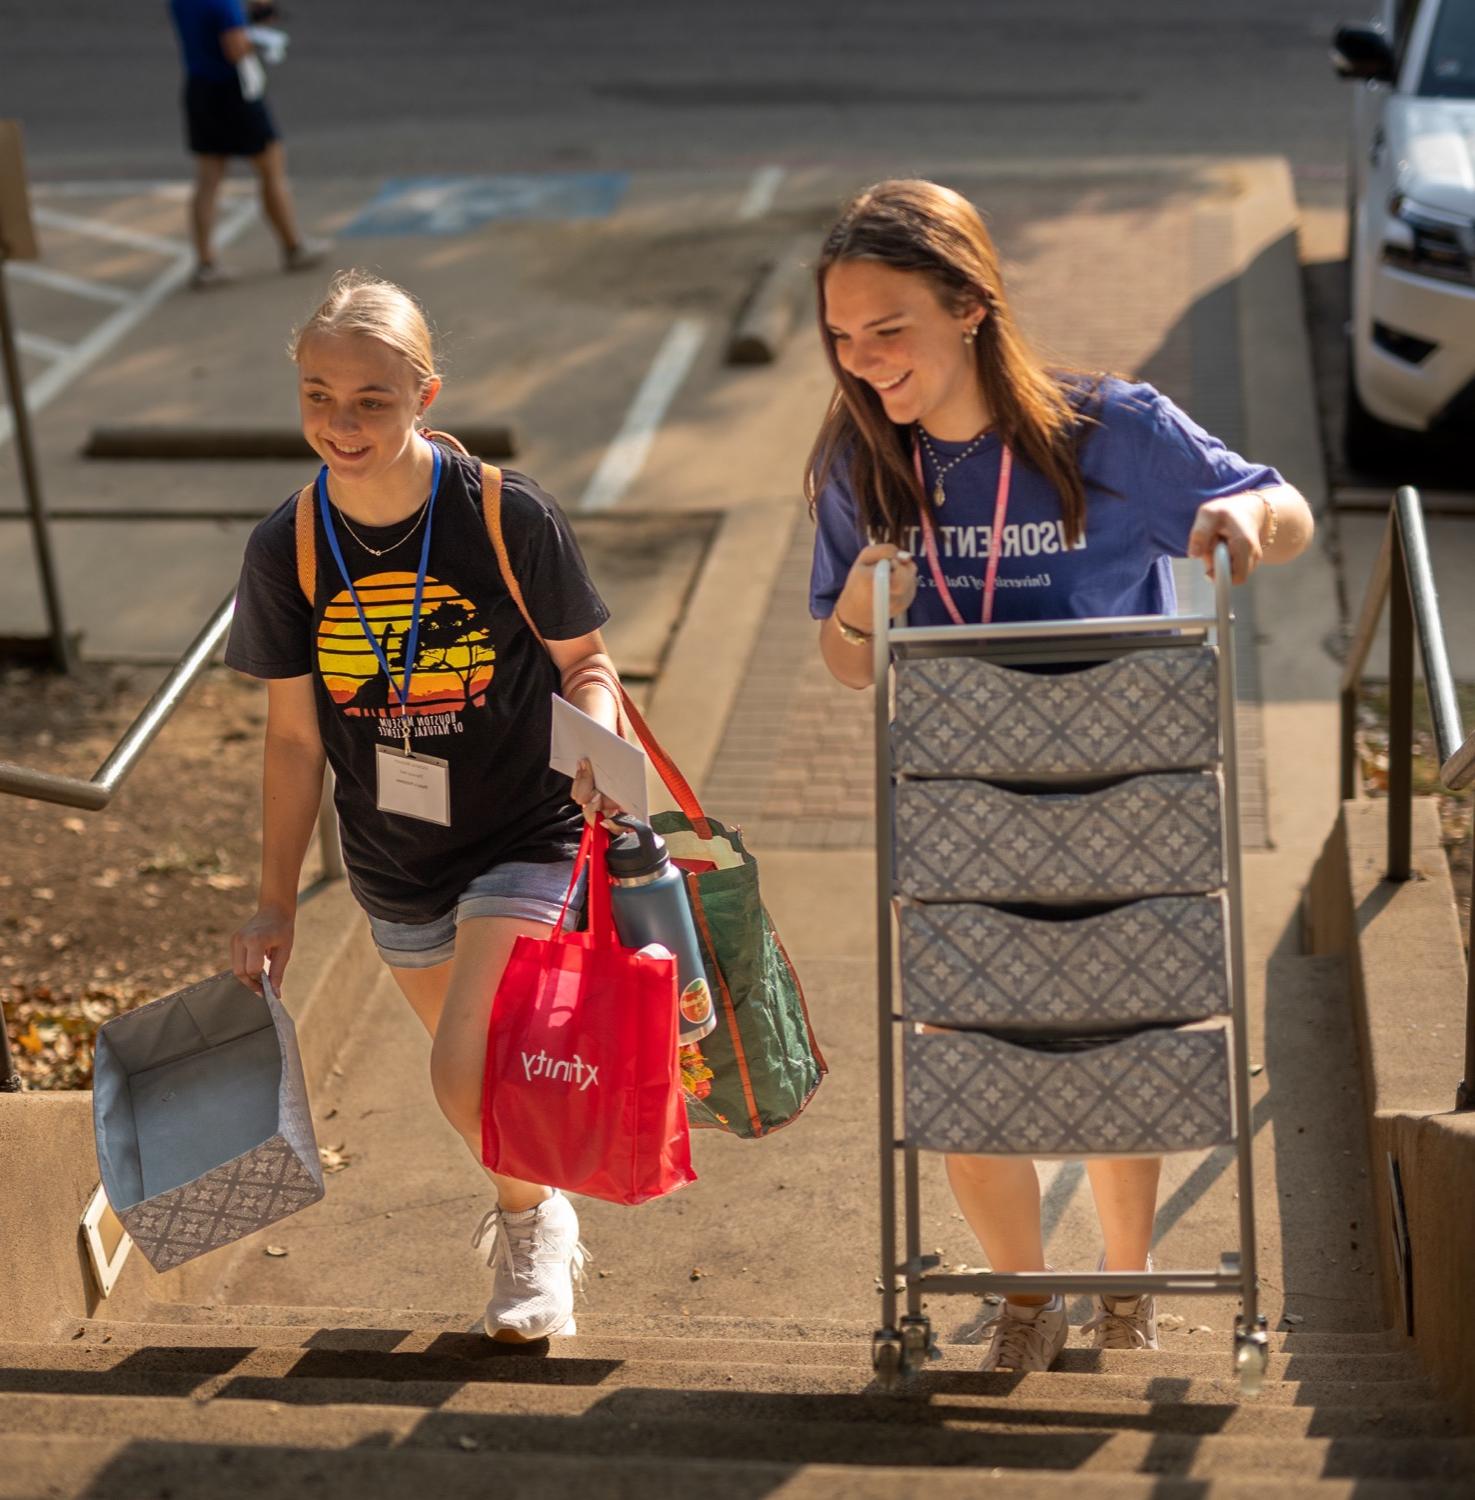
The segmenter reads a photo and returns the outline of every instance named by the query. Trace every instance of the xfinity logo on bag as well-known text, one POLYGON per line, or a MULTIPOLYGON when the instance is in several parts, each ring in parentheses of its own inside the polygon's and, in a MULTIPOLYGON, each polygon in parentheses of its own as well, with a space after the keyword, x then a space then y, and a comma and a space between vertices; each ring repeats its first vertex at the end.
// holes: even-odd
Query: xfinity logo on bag
POLYGON ((585 1063, 577 1053, 571 1060, 555 1060, 541 1049, 537 1054, 520 1053, 526 1079, 530 1081, 536 1077, 545 1077, 554 1082, 578 1082, 580 1093, 598 1082, 598 1069, 596 1065, 585 1063))

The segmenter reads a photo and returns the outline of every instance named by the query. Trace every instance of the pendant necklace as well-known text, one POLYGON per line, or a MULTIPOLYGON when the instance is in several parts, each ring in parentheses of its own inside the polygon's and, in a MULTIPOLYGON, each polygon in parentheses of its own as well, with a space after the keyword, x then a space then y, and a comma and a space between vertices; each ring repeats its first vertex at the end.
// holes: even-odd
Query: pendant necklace
POLYGON ((428 496, 410 527, 402 536, 384 548, 374 548, 365 543, 353 529, 345 513, 335 504, 334 508, 348 533, 361 548, 377 558, 382 556, 402 545, 412 537, 424 518, 429 502, 428 496))
POLYGON ((948 473, 979 449, 990 434, 988 428, 980 433, 959 453, 945 463, 941 461, 925 429, 918 422, 916 430, 922 444, 926 450, 936 475, 932 496, 934 506, 940 508, 946 503, 944 482, 948 473))

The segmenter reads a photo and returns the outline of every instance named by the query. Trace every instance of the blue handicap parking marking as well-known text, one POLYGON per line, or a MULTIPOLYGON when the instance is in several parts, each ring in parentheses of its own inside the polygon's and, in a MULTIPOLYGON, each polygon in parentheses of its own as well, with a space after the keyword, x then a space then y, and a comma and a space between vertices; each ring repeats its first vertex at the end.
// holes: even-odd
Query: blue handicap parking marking
POLYGON ((339 234, 346 236, 445 235, 462 233, 493 220, 562 220, 607 217, 619 205, 627 185, 628 173, 605 173, 515 174, 475 177, 427 177, 390 179, 371 203, 339 234))

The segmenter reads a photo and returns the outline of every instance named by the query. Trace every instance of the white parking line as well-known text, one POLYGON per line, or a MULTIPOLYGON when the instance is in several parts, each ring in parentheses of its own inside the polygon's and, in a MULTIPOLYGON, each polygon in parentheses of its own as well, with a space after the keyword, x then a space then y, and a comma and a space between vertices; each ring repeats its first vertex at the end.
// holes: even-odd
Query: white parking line
POLYGON ((27 262, 14 262, 9 265, 8 272, 15 280, 45 287, 77 296, 121 306, 130 302, 134 294, 125 288, 64 273, 43 265, 27 262))
POLYGON ((623 423, 587 486, 577 508, 583 512, 601 511, 615 505, 643 466, 656 432, 668 406, 685 377, 705 336, 706 326, 702 319, 680 318, 669 331, 630 406, 623 423))
POLYGON ((99 220, 37 206, 32 209, 32 217, 39 224, 48 227, 108 241, 169 256, 187 253, 190 247, 183 240, 166 238, 99 220))
POLYGON ((187 198, 193 189, 189 181, 179 179, 151 180, 102 179, 33 184, 30 189, 32 198, 67 198, 122 197, 140 195, 156 195, 174 199, 187 198))
POLYGON ((15 333, 16 346, 22 351, 38 357, 54 360, 62 358, 71 353, 74 346, 42 335, 20 330, 15 333))
POLYGON ((776 165, 767 165, 756 170, 743 200, 738 209, 738 219, 743 220, 757 219, 767 213, 772 206, 778 189, 786 173, 786 169, 776 165))
MULTIPOLYGON (((183 253, 141 291, 123 293, 126 302, 26 387, 27 406, 32 415, 39 412, 189 279, 193 266, 193 254, 183 253)), ((254 200, 239 203, 222 215, 217 231, 217 243, 222 246, 232 243, 257 217, 257 204, 254 200)), ((0 412, 0 445, 13 437, 13 419, 8 409, 0 412)), ((6 268, 9 275, 41 269, 29 263, 13 263, 6 268)))

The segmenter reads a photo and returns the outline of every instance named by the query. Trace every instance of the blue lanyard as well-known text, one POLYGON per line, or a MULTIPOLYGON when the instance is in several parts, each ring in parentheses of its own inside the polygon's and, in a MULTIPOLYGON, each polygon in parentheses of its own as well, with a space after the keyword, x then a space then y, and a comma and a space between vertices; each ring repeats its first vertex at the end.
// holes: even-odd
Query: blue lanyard
MULTIPOLYGON (((371 627, 346 566, 334 526, 327 491, 328 468, 324 464, 315 483, 320 513, 331 551, 358 615, 365 636, 399 701, 401 720, 407 715, 410 683, 417 650, 424 586, 426 580, 434 507, 442 470, 442 456, 439 448, 432 444, 433 470, 417 577, 405 661, 403 686, 397 688, 388 660, 371 627)), ((409 735, 405 733, 405 750, 409 754, 409 735)))

